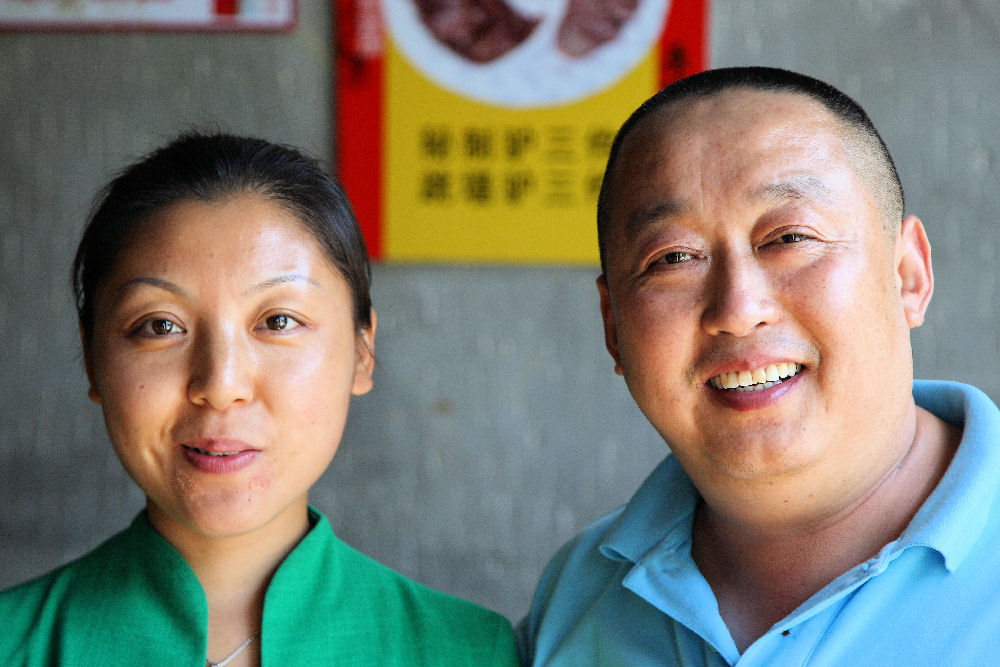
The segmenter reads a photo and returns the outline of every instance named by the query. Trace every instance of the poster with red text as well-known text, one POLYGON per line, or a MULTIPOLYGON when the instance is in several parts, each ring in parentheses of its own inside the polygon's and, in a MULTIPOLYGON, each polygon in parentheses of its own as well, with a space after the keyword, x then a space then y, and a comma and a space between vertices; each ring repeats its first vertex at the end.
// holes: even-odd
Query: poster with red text
POLYGON ((342 0, 337 3, 336 132, 339 175, 353 203, 373 258, 391 261, 591 264, 597 261, 595 209, 601 178, 614 133, 635 107, 662 86, 706 67, 708 0, 342 0))
POLYGON ((217 31, 278 31, 294 28, 296 21, 296 0, 0 0, 0 30, 12 31, 43 30, 194 30, 217 31))

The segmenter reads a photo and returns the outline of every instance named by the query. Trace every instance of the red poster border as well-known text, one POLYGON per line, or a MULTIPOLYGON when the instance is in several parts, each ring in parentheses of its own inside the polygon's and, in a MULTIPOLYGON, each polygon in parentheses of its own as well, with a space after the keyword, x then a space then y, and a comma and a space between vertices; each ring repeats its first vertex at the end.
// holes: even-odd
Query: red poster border
MULTIPOLYGON (((335 150, 339 178, 350 198, 372 259, 381 259, 384 243, 382 222, 383 204, 383 126, 384 118, 382 30, 380 0, 334 0, 333 9, 337 29, 335 51, 336 95, 335 150)), ((709 0, 673 0, 660 41, 660 85, 664 86, 676 80, 705 69, 707 60, 709 0)))
POLYGON ((370 255, 374 259, 380 258, 382 253, 381 220, 382 216, 383 80, 383 61, 380 6, 378 1, 352 0, 334 0, 334 16, 337 28, 335 49, 336 97, 335 103, 336 117, 335 155, 338 162, 339 178, 350 198, 370 255), (371 34, 372 26, 377 26, 376 34, 371 34))
POLYGON ((148 23, 144 22, 115 21, 97 22, 79 21, 52 22, 48 21, 20 22, 6 21, 0 18, 0 33, 22 32, 27 33, 93 33, 100 32, 119 33, 124 32, 147 33, 266 33, 270 34, 291 32, 298 27, 299 13, 299 0, 291 0, 291 19, 287 22, 270 25, 259 25, 240 23, 234 19, 227 19, 235 5, 234 0, 215 0, 216 18, 209 22, 148 23))

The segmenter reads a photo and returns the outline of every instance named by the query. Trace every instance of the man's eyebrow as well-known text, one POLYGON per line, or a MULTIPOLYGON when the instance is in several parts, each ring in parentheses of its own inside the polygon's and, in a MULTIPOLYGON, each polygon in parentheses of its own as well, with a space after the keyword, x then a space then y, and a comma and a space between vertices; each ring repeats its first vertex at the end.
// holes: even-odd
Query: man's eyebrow
POLYGON ((687 203, 680 199, 674 199, 639 208, 630 214, 626 222, 626 238, 634 239, 653 223, 669 219, 678 216, 688 209, 687 203))
POLYGON ((824 183, 820 178, 807 174, 799 174, 762 184, 748 190, 745 196, 748 201, 753 202, 767 201, 771 202, 795 199, 807 199, 817 201, 821 203, 829 203, 833 200, 831 188, 824 183))
POLYGON ((318 287, 322 286, 317 281, 308 276, 300 274, 283 274, 263 281, 254 285, 244 292, 244 296, 259 293, 286 283, 303 283, 312 285, 318 287))
POLYGON ((150 276, 141 276, 130 279, 121 285, 119 292, 123 294, 132 287, 140 285, 147 285, 168 291, 184 298, 190 298, 190 293, 179 285, 163 279, 150 276))

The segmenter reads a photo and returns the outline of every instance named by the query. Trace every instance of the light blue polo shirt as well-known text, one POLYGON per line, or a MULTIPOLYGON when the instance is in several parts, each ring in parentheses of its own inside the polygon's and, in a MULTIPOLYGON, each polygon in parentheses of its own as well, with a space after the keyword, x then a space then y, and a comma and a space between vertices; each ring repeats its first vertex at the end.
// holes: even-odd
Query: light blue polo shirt
POLYGON ((973 387, 956 383, 915 381, 913 391, 917 404, 964 430, 960 447, 941 482, 898 539, 886 545, 876 556, 839 576, 740 654, 720 616, 714 594, 691 558, 691 527, 699 493, 673 457, 663 460, 626 506, 594 523, 561 549, 542 575, 530 613, 518 629, 525 664, 579 666, 586 665, 748 665, 775 666, 1000 665, 1000 456, 1000 412, 985 394, 973 387))

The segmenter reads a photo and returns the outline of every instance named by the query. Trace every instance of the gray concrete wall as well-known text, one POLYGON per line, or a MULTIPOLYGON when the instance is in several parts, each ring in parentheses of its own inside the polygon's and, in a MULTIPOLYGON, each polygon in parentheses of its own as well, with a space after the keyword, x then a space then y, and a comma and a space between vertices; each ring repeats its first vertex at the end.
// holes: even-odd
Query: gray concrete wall
MULTIPOLYGON (((386 265, 375 267, 374 299, 380 315, 376 390, 355 402, 342 449, 312 497, 345 539, 410 576, 517 617, 525 610, 536 577, 551 552, 574 531, 625 500, 667 449, 636 410, 603 347, 592 268, 425 267, 386 265)), ((333 106, 329 3, 301 2, 301 25, 287 35, 0 34, 0 412, 0 587, 39 573, 86 551, 128 522, 143 502, 110 450, 97 407, 86 399, 66 270, 93 193, 119 166, 186 126, 205 122, 294 144, 331 159, 333 106)), ((896 157, 908 195, 908 211, 924 218, 934 247, 937 288, 927 324, 914 335, 917 375, 970 381, 1000 400, 998 165, 1000 154, 1000 5, 986 0, 867 0, 791 3, 781 0, 715 0, 712 12, 711 64, 761 63, 798 69, 838 85, 867 107, 896 157)))

